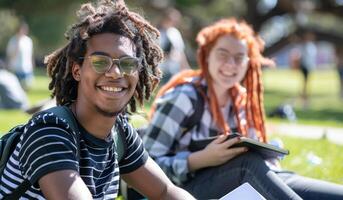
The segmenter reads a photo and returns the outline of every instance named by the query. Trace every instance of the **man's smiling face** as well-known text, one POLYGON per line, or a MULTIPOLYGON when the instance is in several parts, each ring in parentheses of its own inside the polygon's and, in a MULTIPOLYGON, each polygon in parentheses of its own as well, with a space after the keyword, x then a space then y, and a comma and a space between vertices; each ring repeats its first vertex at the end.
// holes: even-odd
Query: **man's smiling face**
POLYGON ((78 103, 82 103, 82 107, 86 107, 91 110, 97 111, 106 116, 110 117, 114 116, 123 110, 133 95, 138 81, 138 70, 130 74, 121 74, 119 67, 115 63, 106 73, 97 73, 92 65, 92 59, 88 56, 95 55, 102 55, 116 59, 129 56, 130 57, 135 57, 135 47, 133 43, 129 38, 119 35, 111 33, 102 33, 91 37, 87 42, 87 49, 82 66, 75 64, 73 71, 75 79, 79 81, 78 90, 78 95, 77 99, 78 103))

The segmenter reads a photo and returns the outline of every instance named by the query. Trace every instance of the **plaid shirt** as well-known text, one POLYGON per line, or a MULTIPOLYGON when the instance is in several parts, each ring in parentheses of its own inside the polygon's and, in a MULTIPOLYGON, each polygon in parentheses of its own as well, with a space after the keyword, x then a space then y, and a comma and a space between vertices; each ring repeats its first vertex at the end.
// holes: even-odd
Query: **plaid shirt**
MULTIPOLYGON (((187 159, 190 153, 189 146, 192 141, 194 141, 207 138, 211 136, 216 136, 220 132, 212 118, 209 105, 207 101, 204 101, 204 112, 202 113, 201 120, 194 127, 187 127, 188 121, 194 112, 196 103, 198 97, 196 89, 190 84, 183 84, 168 91, 160 98, 156 101, 156 110, 150 123, 143 137, 143 141, 147 150, 152 158, 155 160, 167 175, 174 183, 179 184, 189 179, 192 175, 189 170, 188 167, 187 159), (185 129, 189 131, 183 133, 185 129)), ((224 117, 233 131, 237 127, 231 103, 222 111, 227 114, 224 117)), ((206 82, 203 80, 202 88, 207 95, 207 89, 206 82)), ((254 130, 249 130, 249 137, 254 138, 254 130)), ((241 119, 245 119, 245 114, 243 110, 240 110, 241 119)))

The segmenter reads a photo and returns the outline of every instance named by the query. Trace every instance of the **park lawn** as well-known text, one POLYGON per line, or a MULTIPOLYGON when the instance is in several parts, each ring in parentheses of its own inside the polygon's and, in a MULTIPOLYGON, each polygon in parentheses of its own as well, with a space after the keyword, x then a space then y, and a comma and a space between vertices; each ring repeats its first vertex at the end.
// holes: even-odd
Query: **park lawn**
MULTIPOLYGON (((264 70, 265 94, 264 100, 267 113, 284 102, 293 104, 300 123, 306 124, 343 127, 341 123, 343 116, 343 102, 336 98, 338 91, 336 86, 338 82, 335 71, 319 71, 313 74, 310 81, 311 93, 312 97, 311 105, 307 110, 303 111, 300 103, 297 99, 297 95, 300 91, 301 81, 299 74, 295 71, 287 70, 264 70)), ((331 181, 343 184, 343 169, 341 166, 343 162, 343 156, 339 153, 343 151, 343 146, 335 145, 325 140, 307 140, 277 135, 272 135, 272 137, 277 137, 283 140, 286 148, 290 150, 291 154, 282 161, 282 166, 286 169, 295 171, 302 175, 331 181), (322 158, 322 163, 318 165, 311 164, 306 157, 312 153, 322 158)), ((34 86, 28 94, 31 106, 45 99, 49 98, 48 84, 49 80, 44 71, 40 70, 35 70, 36 78, 34 86)), ((0 133, 4 133, 14 126, 20 123, 24 123, 31 117, 21 111, 11 110, 0 110, 0 133)), ((139 127, 147 123, 144 114, 137 116, 132 117, 132 121, 135 127, 139 127)), ((267 119, 268 122, 279 123, 283 119, 267 119)), ((149 110, 151 104, 146 104, 145 112, 149 110)))
MULTIPOLYGON (((33 88, 28 92, 28 97, 30 104, 30 105, 34 105, 50 97, 50 94, 48 90, 49 79, 48 78, 42 70, 43 69, 39 69, 35 71, 36 76, 33 84, 33 88)), ((19 110, 1 110, 0 108, 0 133, 6 132, 7 131, 14 126, 18 124, 24 123, 28 122, 27 121, 30 117, 31 116, 19 110)))
MULTIPOLYGON (((295 70, 279 69, 278 70, 272 69, 273 70, 268 69, 263 71, 263 77, 265 89, 265 94, 264 98, 266 113, 268 113, 281 104, 288 104, 292 105, 297 116, 299 124, 301 124, 343 127, 343 100, 339 98, 339 81, 337 72, 334 70, 318 70, 311 74, 309 80, 309 87, 310 103, 308 109, 303 109, 303 105, 299 94, 302 89, 302 78, 300 72, 295 70)), ((275 122, 279 122, 281 119, 268 119, 275 122)))
POLYGON ((334 182, 336 183, 343 184, 343 169, 342 165, 343 161, 343 146, 334 144, 325 139, 303 139, 281 135, 273 134, 270 138, 280 138, 284 143, 286 149, 290 150, 290 154, 284 157, 285 158, 281 161, 281 165, 283 169, 290 170, 304 176, 321 179, 334 182), (320 162, 317 163, 317 159, 318 157, 320 162))

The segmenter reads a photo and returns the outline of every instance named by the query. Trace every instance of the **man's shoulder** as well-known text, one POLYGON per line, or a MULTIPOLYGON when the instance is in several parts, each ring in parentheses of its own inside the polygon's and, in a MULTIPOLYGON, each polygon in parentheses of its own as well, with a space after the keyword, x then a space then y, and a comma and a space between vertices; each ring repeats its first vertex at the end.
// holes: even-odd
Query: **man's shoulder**
POLYGON ((41 146, 43 141, 48 142, 52 144, 63 143, 66 145, 76 142, 78 137, 78 133, 72 129, 68 122, 63 118, 51 112, 43 112, 35 115, 26 123, 22 134, 20 138, 20 143, 24 152, 28 148, 33 146, 38 148, 40 144, 41 146))
POLYGON ((48 129, 49 127, 52 128, 59 128, 68 132, 72 132, 75 130, 72 130, 70 123, 67 119, 57 115, 54 113, 50 111, 43 111, 36 114, 30 119, 26 125, 26 128, 27 130, 32 129, 39 129, 44 128, 48 129))

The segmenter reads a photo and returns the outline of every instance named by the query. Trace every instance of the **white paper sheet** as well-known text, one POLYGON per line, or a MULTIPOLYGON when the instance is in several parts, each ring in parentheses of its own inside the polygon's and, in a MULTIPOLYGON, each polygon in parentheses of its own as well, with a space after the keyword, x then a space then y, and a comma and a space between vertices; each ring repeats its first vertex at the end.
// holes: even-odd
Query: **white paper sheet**
POLYGON ((226 195, 219 199, 222 200, 266 200, 263 196, 254 189, 250 184, 246 182, 235 189, 226 195))

